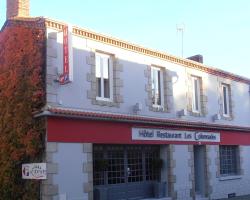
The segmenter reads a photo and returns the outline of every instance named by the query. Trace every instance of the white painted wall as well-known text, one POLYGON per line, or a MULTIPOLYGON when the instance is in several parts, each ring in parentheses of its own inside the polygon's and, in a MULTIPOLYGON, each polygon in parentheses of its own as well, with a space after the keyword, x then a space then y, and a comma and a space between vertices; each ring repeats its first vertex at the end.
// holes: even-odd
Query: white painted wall
POLYGON ((211 150, 208 155, 212 162, 211 163, 210 170, 209 168, 212 177, 211 178, 211 182, 210 184, 212 187, 211 199, 227 198, 229 193, 236 193, 236 196, 245 195, 249 194, 250 182, 250 168, 249 170, 250 162, 250 157, 248 156, 250 153, 250 147, 248 146, 241 146, 242 150, 239 155, 244 158, 241 163, 241 167, 244 171, 243 175, 227 177, 216 177, 217 166, 216 165, 216 160, 217 154, 216 149, 218 149, 218 146, 212 146, 211 150))
POLYGON ((83 144, 75 143, 58 143, 58 150, 53 156, 53 162, 58 164, 58 173, 54 177, 53 183, 58 185, 58 190, 59 195, 56 197, 54 197, 54 200, 60 200, 59 196, 66 196, 66 200, 87 200, 88 198, 87 194, 83 190, 83 183, 88 181, 88 177, 83 172, 83 163, 87 160, 87 156, 83 152, 83 144))
POLYGON ((174 175, 176 175, 176 182, 174 185, 174 190, 177 191, 177 200, 192 200, 192 198, 190 196, 190 190, 192 187, 192 183, 189 179, 189 175, 191 174, 191 169, 188 164, 188 159, 190 159, 190 152, 188 152, 188 145, 174 145, 174 148, 173 157, 176 162, 176 166, 174 169, 174 175))
MULTIPOLYGON (((53 183, 58 184, 59 194, 54 200, 59 200, 59 196, 67 195, 67 200, 80 200, 87 198, 87 194, 83 192, 83 183, 88 181, 88 177, 83 172, 83 164, 87 159, 86 154, 83 153, 83 145, 78 143, 58 143, 58 148, 57 152, 53 154, 53 162, 58 164, 58 173, 54 175, 53 183)), ((248 156, 250 153, 250 146, 242 146, 241 157, 245 158, 241 163, 241 167, 244 171, 244 175, 236 176, 230 178, 228 177, 217 177, 216 172, 218 171, 216 163, 218 145, 212 145, 208 154, 208 156, 211 160, 211 164, 208 169, 211 175, 211 179, 209 179, 210 184, 212 187, 212 192, 210 195, 211 199, 227 198, 229 193, 236 193, 237 196, 249 194, 250 182, 250 157, 248 156)), ((188 163, 191 156, 187 145, 174 145, 173 157, 176 163, 173 173, 176 175, 176 182, 174 185, 174 190, 177 191, 177 200, 191 200, 190 194, 190 190, 192 187, 192 183, 188 177, 191 173, 191 169, 188 163)), ((166 160, 166 152, 162 155, 166 160)), ((163 174, 166 175, 165 171, 163 174)))
MULTIPOLYGON (((57 77, 57 73, 62 73, 62 44, 57 41, 56 37, 52 35, 48 37, 47 48, 47 104, 84 110, 113 112, 114 113, 132 114, 132 106, 138 102, 142 102, 143 108, 139 115, 165 118, 178 119, 176 112, 182 109, 186 108, 187 102, 186 94, 187 90, 187 81, 186 72, 188 72, 201 77, 206 88, 208 100, 208 113, 206 117, 185 117, 184 120, 200 121, 205 122, 212 122, 212 116, 219 112, 218 77, 197 70, 187 69, 183 66, 155 58, 132 52, 75 36, 73 36, 73 46, 74 78, 73 82, 62 86, 54 81, 57 77), (91 51, 95 49, 105 51, 115 55, 123 66, 123 70, 121 77, 124 83, 121 93, 124 98, 124 103, 121 104, 120 108, 92 105, 90 100, 87 97, 87 91, 91 88, 90 84, 87 80, 87 73, 90 73, 90 67, 87 63, 86 59, 91 51), (178 76, 178 81, 173 84, 173 88, 174 106, 171 113, 150 112, 144 101, 148 98, 145 90, 145 86, 148 80, 144 75, 145 68, 152 64, 158 65, 175 72, 178 76)), ((83 191, 83 183, 86 179, 82 172, 83 161, 86 159, 82 152, 82 144, 68 144, 60 143, 58 146, 58 151, 53 158, 59 167, 59 171, 55 178, 54 182, 59 185, 59 194, 67 194, 68 199, 75 199, 85 197, 83 191)), ((211 160, 211 165, 209 169, 211 176, 211 183, 213 190, 211 197, 214 199, 227 197, 228 193, 236 192, 237 195, 249 194, 250 182, 250 147, 245 145, 242 151, 244 175, 239 179, 222 181, 216 175, 217 168, 215 161, 217 154, 215 150, 216 146, 212 146, 208 156, 211 160)), ((178 200, 186 200, 190 199, 190 190, 192 186, 189 177, 191 169, 188 165, 188 160, 190 156, 187 145, 175 145, 174 158, 176 161, 176 166, 174 170, 176 177, 175 189, 178 193, 178 200)), ((250 118, 249 85, 242 83, 233 81, 232 88, 234 95, 234 120, 230 121, 219 120, 215 123, 222 123, 241 126, 250 126, 250 118)), ((56 30, 48 29, 48 35, 56 30)))
MULTIPOLYGON (((212 116, 219 112, 219 102, 218 104, 219 95, 217 90, 219 82, 218 77, 196 70, 192 69, 156 58, 140 54, 86 39, 73 35, 73 48, 74 78, 73 82, 62 86, 50 79, 47 79, 47 98, 48 104, 57 104, 63 107, 75 108, 85 110, 115 112, 113 113, 133 114, 132 107, 136 102, 142 102, 143 108, 139 115, 157 117, 170 118, 174 118, 178 119, 176 112, 182 109, 186 108, 187 102, 186 91, 187 93, 187 72, 198 76, 202 77, 203 83, 206 89, 206 95, 208 98, 208 114, 204 117, 194 117, 190 116, 183 118, 187 120, 207 122, 212 122, 212 116), (87 99, 87 90, 90 90, 90 82, 87 81, 87 73, 90 73, 90 66, 87 64, 86 57, 88 57, 90 52, 97 50, 105 51, 115 55, 123 66, 123 72, 121 72, 121 78, 124 83, 124 87, 120 90, 125 102, 121 104, 120 108, 92 105, 90 99, 87 99), (174 104, 171 113, 162 113, 150 111, 146 105, 147 93, 144 88, 148 80, 144 75, 144 70, 151 64, 162 66, 176 73, 179 76, 177 82, 173 84, 173 92, 174 104)), ((223 123, 237 125, 250 126, 250 119, 249 85, 242 83, 233 81, 232 88, 234 94, 233 98, 235 103, 234 109, 235 119, 231 121, 225 120, 216 121, 216 123, 223 123)), ((47 77, 52 75, 52 79, 56 79, 56 72, 62 73, 62 44, 58 38, 52 39, 48 36, 47 59, 47 77)), ((56 30, 48 29, 48 35, 56 30)))

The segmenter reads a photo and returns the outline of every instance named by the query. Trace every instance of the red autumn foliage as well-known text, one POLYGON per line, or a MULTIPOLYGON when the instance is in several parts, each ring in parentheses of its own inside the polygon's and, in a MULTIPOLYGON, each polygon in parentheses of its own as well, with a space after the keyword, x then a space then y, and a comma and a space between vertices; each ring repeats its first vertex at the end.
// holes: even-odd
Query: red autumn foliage
POLYGON ((17 25, 13 26, 7 26, 0 34, 0 170, 0 200, 15 199, 39 199, 39 182, 21 179, 21 163, 40 162, 42 154, 44 135, 44 130, 45 126, 43 120, 34 118, 33 114, 41 109, 44 105, 44 80, 43 73, 45 62, 45 33, 43 29, 31 27, 26 27, 23 25, 17 25))

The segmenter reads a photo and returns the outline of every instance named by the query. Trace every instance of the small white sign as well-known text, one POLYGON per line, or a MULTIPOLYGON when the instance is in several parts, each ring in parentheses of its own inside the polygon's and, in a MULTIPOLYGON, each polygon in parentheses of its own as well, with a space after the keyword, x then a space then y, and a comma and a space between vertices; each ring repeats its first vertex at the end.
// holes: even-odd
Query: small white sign
POLYGON ((32 163, 30 164, 22 164, 22 178, 25 179, 47 179, 46 164, 47 163, 32 163))
POLYGON ((219 143, 220 141, 220 133, 216 132, 212 132, 194 131, 181 131, 177 130, 159 129, 139 128, 132 128, 132 140, 145 140, 150 141, 148 140, 155 141, 181 141, 202 142, 212 142, 219 143))

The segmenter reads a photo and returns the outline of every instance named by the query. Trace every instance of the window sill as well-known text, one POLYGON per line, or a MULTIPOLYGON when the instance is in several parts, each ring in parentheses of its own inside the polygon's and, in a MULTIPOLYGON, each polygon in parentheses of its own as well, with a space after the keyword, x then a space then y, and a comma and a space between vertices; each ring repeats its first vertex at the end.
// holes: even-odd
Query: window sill
POLYGON ((153 104, 152 107, 153 111, 158 112, 164 112, 164 107, 161 105, 157 105, 153 104))
POLYGON ((232 180, 242 179, 242 175, 227 175, 229 176, 226 175, 224 176, 219 177, 219 181, 223 181, 232 180))
POLYGON ((226 114, 222 114, 222 116, 226 118, 230 118, 230 115, 226 114))
POLYGON ((199 114, 200 114, 200 111, 196 110, 192 110, 192 113, 199 114))
POLYGON ((109 102, 113 102, 112 99, 99 97, 96 97, 96 100, 99 101, 109 102))

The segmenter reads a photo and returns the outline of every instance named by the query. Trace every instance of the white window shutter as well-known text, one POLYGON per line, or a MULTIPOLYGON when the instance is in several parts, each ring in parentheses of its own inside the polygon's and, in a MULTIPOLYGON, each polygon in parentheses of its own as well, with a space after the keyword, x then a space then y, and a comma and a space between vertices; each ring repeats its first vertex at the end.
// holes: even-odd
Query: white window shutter
POLYGON ((103 77, 104 79, 108 79, 109 77, 109 59, 107 57, 103 57, 105 58, 102 58, 103 73, 103 77))
POLYGON ((96 60, 95 58, 96 62, 96 76, 97 78, 101 78, 101 59, 99 55, 96 55, 96 60))

